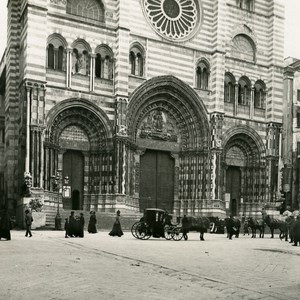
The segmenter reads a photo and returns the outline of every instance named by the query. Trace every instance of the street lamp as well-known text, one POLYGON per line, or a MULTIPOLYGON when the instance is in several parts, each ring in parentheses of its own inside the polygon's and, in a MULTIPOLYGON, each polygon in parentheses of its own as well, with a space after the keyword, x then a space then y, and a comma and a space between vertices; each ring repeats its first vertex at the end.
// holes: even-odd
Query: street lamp
POLYGON ((62 170, 61 169, 57 169, 59 170, 56 170, 56 175, 51 176, 52 180, 52 185, 54 193, 55 192, 57 192, 57 212, 55 218, 55 230, 61 230, 61 218, 59 210, 59 194, 61 183, 61 174, 62 170))

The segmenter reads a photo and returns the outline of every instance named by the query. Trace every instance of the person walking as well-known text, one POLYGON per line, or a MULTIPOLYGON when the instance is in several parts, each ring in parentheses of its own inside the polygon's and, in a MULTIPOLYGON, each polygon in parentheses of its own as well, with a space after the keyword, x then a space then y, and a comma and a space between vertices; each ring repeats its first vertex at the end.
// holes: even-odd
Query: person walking
POLYGON ((27 208, 25 211, 25 218, 26 232, 25 236, 26 238, 29 234, 29 237, 32 237, 31 228, 31 227, 33 220, 32 216, 29 210, 27 208))
POLYGON ((65 231, 65 238, 68 238, 69 236, 69 223, 68 218, 65 218, 65 223, 64 227, 65 231))
POLYGON ((183 238, 186 240, 188 240, 188 236, 187 234, 189 231, 189 222, 187 217, 186 216, 185 214, 182 219, 182 228, 183 238))
POLYGON ((232 215, 231 215, 228 221, 227 228, 228 233, 228 237, 231 241, 232 240, 232 236, 236 233, 235 226, 235 221, 232 215))
POLYGON ((96 222, 97 224, 96 213, 95 211, 91 211, 90 214, 90 218, 88 226, 88 232, 91 233, 97 233, 96 222))
POLYGON ((69 237, 73 237, 75 236, 76 226, 75 212, 73 211, 71 211, 68 222, 68 235, 69 237))
POLYGON ((120 237, 124 234, 123 233, 120 222, 120 212, 118 209, 115 221, 113 225, 113 227, 110 233, 108 234, 111 236, 116 236, 120 237))

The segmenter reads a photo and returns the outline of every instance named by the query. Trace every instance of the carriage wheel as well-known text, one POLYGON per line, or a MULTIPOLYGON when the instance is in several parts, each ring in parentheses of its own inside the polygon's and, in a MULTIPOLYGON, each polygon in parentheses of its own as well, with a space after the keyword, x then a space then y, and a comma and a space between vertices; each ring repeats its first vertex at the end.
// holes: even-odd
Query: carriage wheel
POLYGON ((133 224, 131 228, 131 232, 134 237, 137 238, 138 238, 137 233, 136 235, 136 230, 138 227, 140 223, 141 222, 137 222, 133 224))
POLYGON ((180 241, 183 237, 183 233, 181 227, 176 227, 178 228, 174 228, 173 231, 173 237, 172 235, 173 240, 180 241))
POLYGON ((149 239, 151 237, 151 233, 150 228, 147 224, 139 222, 138 226, 136 228, 135 233, 138 239, 144 239, 142 240, 149 239))
POLYGON ((167 226, 164 227, 164 236, 166 240, 171 240, 173 237, 174 232, 173 231, 172 227, 167 225, 167 226))

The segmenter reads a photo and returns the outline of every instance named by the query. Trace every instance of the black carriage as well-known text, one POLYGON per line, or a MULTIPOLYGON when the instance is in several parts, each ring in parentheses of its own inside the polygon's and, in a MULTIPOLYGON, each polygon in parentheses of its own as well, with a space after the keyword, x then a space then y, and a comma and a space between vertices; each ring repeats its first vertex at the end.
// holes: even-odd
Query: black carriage
POLYGON ((172 215, 168 214, 165 210, 153 208, 149 208, 144 210, 144 214, 140 221, 133 224, 131 230, 132 235, 136 238, 145 240, 151 237, 158 238, 162 237, 168 240, 181 240, 183 235, 180 227, 177 226, 177 224, 172 224, 171 219, 172 221, 172 215))

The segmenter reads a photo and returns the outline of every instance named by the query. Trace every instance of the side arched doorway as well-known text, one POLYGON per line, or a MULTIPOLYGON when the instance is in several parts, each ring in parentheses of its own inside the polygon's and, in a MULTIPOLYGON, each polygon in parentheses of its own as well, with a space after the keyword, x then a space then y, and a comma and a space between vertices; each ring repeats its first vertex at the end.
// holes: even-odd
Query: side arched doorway
POLYGON ((68 149, 63 155, 63 169, 64 177, 67 176, 69 177, 69 181, 71 197, 70 199, 65 199, 64 204, 64 208, 68 209, 77 210, 83 210, 83 194, 84 188, 83 190, 84 182, 84 157, 81 151, 68 149))
POLYGON ((236 216, 238 213, 241 197, 241 172, 240 167, 234 166, 229 166, 227 170, 226 171, 226 194, 230 195, 229 198, 229 207, 230 215, 236 216))
POLYGON ((257 133, 251 128, 240 126, 241 127, 236 127, 225 134, 223 158, 224 167, 223 172, 224 183, 223 188, 224 194, 224 198, 226 202, 226 211, 227 215, 231 215, 238 216, 243 214, 248 214, 255 213, 264 200, 266 195, 266 172, 264 150, 263 144, 257 133))
POLYGON ((108 179, 113 177, 112 157, 113 153, 112 147, 108 145, 107 140, 111 138, 112 132, 110 122, 105 113, 93 103, 84 99, 70 99, 61 102, 54 107, 50 111, 47 117, 47 122, 48 126, 45 144, 45 168, 44 173, 46 190, 52 191, 51 179, 51 175, 56 173, 57 170, 62 170, 62 184, 67 176, 68 178, 69 193, 63 193, 62 203, 64 209, 83 210, 97 209, 98 205, 102 205, 102 194, 111 193, 113 188, 108 183, 108 179))

